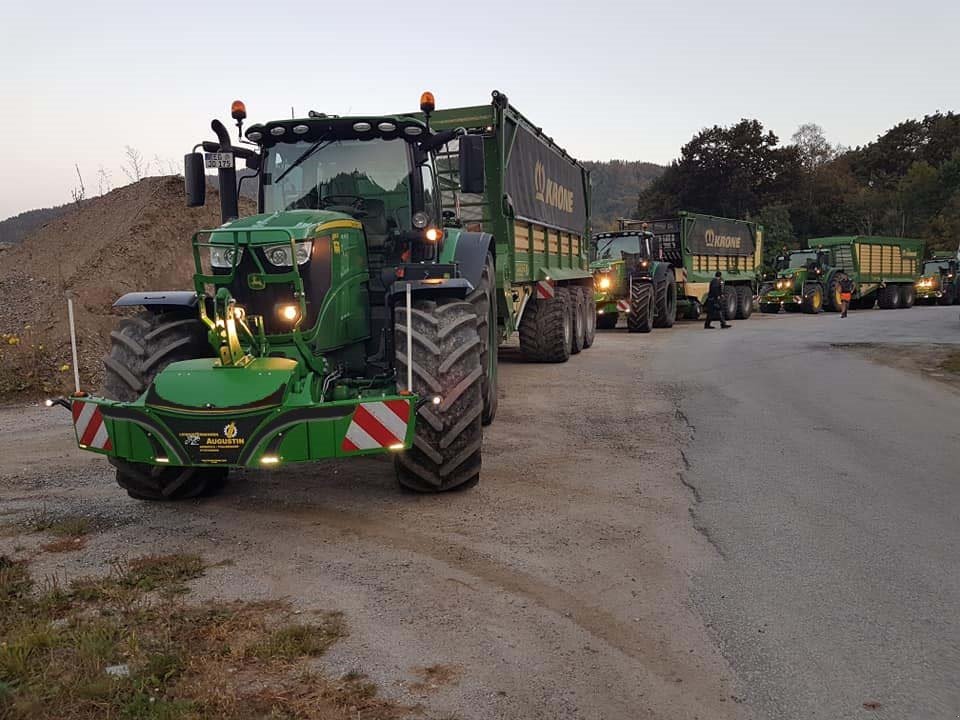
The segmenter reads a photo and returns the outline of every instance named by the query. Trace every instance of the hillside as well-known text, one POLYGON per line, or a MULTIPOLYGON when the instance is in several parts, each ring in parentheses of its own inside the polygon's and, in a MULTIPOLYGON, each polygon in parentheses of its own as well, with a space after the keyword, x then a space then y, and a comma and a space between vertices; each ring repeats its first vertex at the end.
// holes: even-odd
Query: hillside
POLYGON ((66 209, 62 215, 27 236, 21 243, 0 252, 0 261, 6 269, 0 280, 0 397, 21 393, 38 394, 67 388, 70 377, 70 351, 65 292, 74 292, 79 337, 81 379, 86 387, 97 388, 101 363, 115 319, 110 305, 120 294, 136 290, 189 289, 193 268, 190 238, 197 229, 219 225, 219 197, 215 191, 208 193, 207 207, 194 209, 185 207, 182 179, 174 177, 151 177, 66 209))
POLYGON ((615 229, 617 218, 630 217, 636 212, 638 196, 650 183, 661 175, 665 168, 656 164, 639 161, 610 160, 606 162, 586 161, 582 163, 591 171, 592 191, 592 225, 595 232, 615 229))
POLYGON ((26 211, 4 220, 0 221, 0 245, 18 243, 35 230, 63 215, 75 206, 68 204, 59 206, 26 211))

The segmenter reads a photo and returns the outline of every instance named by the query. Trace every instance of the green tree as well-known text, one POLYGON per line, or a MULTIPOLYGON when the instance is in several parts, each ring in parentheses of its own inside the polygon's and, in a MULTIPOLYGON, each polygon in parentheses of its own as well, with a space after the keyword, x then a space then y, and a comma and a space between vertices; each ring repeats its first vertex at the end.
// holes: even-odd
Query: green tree
POLYGON ((680 209, 737 218, 758 212, 764 205, 784 199, 795 185, 800 168, 798 149, 778 147, 778 138, 773 132, 765 131, 759 121, 745 119, 730 127, 715 126, 701 131, 682 148, 680 159, 671 164, 659 178, 640 194, 637 210, 640 217, 675 213, 680 209))

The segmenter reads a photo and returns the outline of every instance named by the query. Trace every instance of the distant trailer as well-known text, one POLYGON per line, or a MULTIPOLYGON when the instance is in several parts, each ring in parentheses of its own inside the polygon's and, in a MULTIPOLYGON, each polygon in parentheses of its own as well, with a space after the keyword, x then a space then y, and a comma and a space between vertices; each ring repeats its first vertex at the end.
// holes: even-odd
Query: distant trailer
POLYGON ((810 239, 807 244, 811 248, 824 248, 830 252, 832 265, 844 271, 855 282, 850 306, 857 309, 870 309, 876 304, 882 309, 908 308, 913 306, 916 300, 916 283, 921 275, 924 240, 875 236, 840 236, 810 239))

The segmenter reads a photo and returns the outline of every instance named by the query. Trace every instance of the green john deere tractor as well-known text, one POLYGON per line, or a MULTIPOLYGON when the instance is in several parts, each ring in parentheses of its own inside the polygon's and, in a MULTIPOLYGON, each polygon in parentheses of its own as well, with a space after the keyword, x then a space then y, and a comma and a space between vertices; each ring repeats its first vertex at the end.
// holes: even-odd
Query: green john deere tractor
MULTIPOLYGON (((136 313, 119 320, 107 359, 102 397, 76 393, 70 400, 79 447, 108 456, 120 485, 136 498, 155 500, 185 499, 217 490, 230 468, 265 468, 320 459, 395 453, 399 483, 415 491, 438 492, 477 483, 481 465, 482 425, 492 421, 496 406, 497 313, 492 235, 464 229, 453 212, 444 211, 434 173, 436 156, 453 140, 459 141, 459 192, 485 192, 483 136, 459 127, 436 132, 430 126, 434 98, 425 92, 420 115, 334 117, 311 112, 309 117, 253 125, 246 131, 247 147, 234 146, 221 121, 211 123, 217 140, 200 143, 184 160, 188 206, 205 203, 206 167, 218 170, 223 225, 194 235, 191 246, 196 269, 193 291, 128 293, 114 304, 136 313), (259 180, 259 214, 239 220, 236 163, 241 158, 259 180)), ((246 111, 238 101, 231 112, 241 134, 246 111)))
POLYGON ((761 289, 759 302, 760 312, 776 314, 782 307, 788 312, 818 313, 824 310, 831 311, 841 311, 840 283, 845 271, 831 265, 829 252, 821 249, 795 250, 777 258, 775 269, 777 273, 775 278, 764 283, 761 289))
POLYGON ((916 282, 917 303, 928 304, 951 305, 960 302, 960 271, 958 271, 958 262, 956 257, 935 257, 924 261, 921 276, 916 282))

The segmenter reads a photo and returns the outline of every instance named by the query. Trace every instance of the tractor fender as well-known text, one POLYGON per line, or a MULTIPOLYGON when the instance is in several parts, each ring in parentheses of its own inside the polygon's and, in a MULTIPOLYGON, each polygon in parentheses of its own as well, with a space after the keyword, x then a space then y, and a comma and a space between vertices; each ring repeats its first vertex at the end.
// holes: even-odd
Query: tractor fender
POLYGON ((458 236, 451 260, 457 264, 461 276, 469 281, 470 285, 475 288, 480 285, 487 254, 493 252, 495 255, 495 243, 492 235, 484 232, 462 232, 458 236))
POLYGON ((198 297, 195 291, 160 291, 158 292, 133 292, 124 294, 113 303, 113 307, 127 307, 142 306, 154 312, 164 309, 173 308, 192 309, 198 307, 198 297))
POLYGON ((388 294, 391 304, 403 304, 408 283, 410 284, 413 297, 428 299, 439 297, 452 297, 464 299, 473 291, 474 287, 467 278, 450 278, 442 280, 413 280, 409 281, 399 280, 391 284, 388 294))

